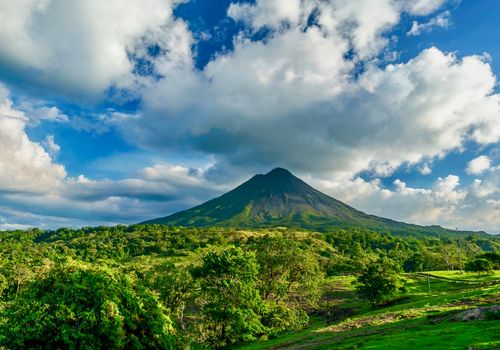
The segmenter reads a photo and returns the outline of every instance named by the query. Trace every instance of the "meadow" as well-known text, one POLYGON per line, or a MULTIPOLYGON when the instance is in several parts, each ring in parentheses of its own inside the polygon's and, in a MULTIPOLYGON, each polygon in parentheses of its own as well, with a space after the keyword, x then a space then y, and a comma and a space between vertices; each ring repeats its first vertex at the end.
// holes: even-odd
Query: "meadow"
POLYGON ((458 271, 432 271, 423 273, 406 273, 408 291, 398 299, 387 304, 372 309, 369 304, 357 297, 352 283, 355 278, 347 276, 328 278, 329 289, 325 296, 325 303, 332 305, 327 314, 316 315, 305 330, 283 334, 274 339, 241 346, 237 349, 385 349, 389 350, 404 349, 500 349, 500 311, 482 311, 478 319, 464 321, 467 311, 476 308, 487 310, 489 306, 500 304, 500 270, 485 276, 458 271))

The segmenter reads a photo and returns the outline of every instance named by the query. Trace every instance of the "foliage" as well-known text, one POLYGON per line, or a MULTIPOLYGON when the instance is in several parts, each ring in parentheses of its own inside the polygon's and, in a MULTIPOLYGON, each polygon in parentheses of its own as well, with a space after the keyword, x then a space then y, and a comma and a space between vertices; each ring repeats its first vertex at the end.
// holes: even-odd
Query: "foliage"
POLYGON ((363 302, 359 301, 353 293, 355 286, 351 284, 352 276, 338 276, 328 279, 327 293, 335 298, 332 314, 335 318, 326 320, 322 317, 313 316, 309 325, 301 331, 285 332, 274 338, 242 345, 237 349, 244 350, 281 349, 335 349, 341 350, 364 349, 394 350, 411 349, 497 349, 499 345, 500 323, 497 318, 498 314, 484 313, 486 320, 482 321, 456 322, 456 316, 485 304, 497 304, 500 291, 500 284, 481 285, 487 281, 499 281, 500 271, 491 276, 479 276, 473 273, 462 273, 458 271, 441 271, 432 273, 446 278, 431 278, 433 293, 428 293, 428 283, 426 275, 414 274, 407 275, 407 291, 404 298, 399 298, 398 302, 388 303, 381 307, 371 308, 363 302), (465 279, 470 282, 461 282, 465 279))
MULTIPOLYGON (((329 295, 328 288, 332 285, 347 288, 342 281, 349 281, 377 262, 386 261, 399 273, 401 267, 408 272, 449 269, 462 278, 469 275, 460 271, 463 262, 485 259, 497 266, 500 237, 467 236, 445 237, 398 237, 384 231, 373 231, 352 227, 341 229, 337 227, 320 232, 302 231, 284 227, 249 230, 229 228, 187 228, 158 225, 121 225, 113 227, 90 227, 44 231, 40 229, 0 231, 0 342, 11 348, 28 347, 51 347, 72 348, 60 342, 73 342, 75 348, 96 347, 121 348, 157 348, 175 346, 191 348, 230 345, 258 338, 276 337, 288 331, 300 332, 316 321, 317 315, 329 315, 335 319, 358 312, 358 307, 367 308, 369 304, 354 298, 353 304, 339 310, 336 306, 338 295, 329 295), (36 339, 51 340, 51 345, 38 344, 36 339), (324 275, 335 276, 324 284, 324 275), (220 336, 223 323, 225 328, 225 336, 220 336), (66 332, 55 332, 62 327, 66 332)), ((481 275, 473 278, 492 282, 496 275, 481 275)), ((431 282, 433 294, 444 280, 431 282)), ((422 293, 429 294, 426 285, 422 293)))
POLYGON ((250 248, 256 252, 257 261, 260 267, 259 280, 259 289, 263 299, 279 302, 283 301, 289 304, 305 305, 313 303, 319 299, 322 293, 323 272, 313 252, 309 249, 302 249, 296 241, 280 237, 271 237, 267 236, 257 240, 250 248))
POLYGON ((481 258, 477 258, 467 263, 465 267, 465 270, 471 272, 475 272, 479 274, 483 274, 481 273, 487 274, 492 273, 493 269, 493 265, 489 260, 481 258))
POLYGON ((356 280, 358 284, 356 288, 359 294, 373 305, 386 301, 390 301, 396 296, 404 290, 404 280, 400 275, 400 270, 394 262, 388 259, 382 259, 369 265, 356 280))
POLYGON ((488 253, 484 253, 477 256, 477 258, 480 258, 488 260, 492 264, 492 268, 495 269, 500 269, 500 255, 499 253, 491 252, 486 252, 488 253))
POLYGON ((128 276, 115 275, 107 268, 88 267, 77 263, 71 263, 58 266, 41 279, 36 280, 3 311, 1 316, 8 321, 1 325, 0 334, 5 335, 0 343, 8 348, 31 348, 52 349, 57 348, 84 349, 154 349, 173 349, 175 344, 171 322, 158 301, 157 297, 146 289, 140 287, 128 276))
POLYGON ((305 310, 298 308, 292 308, 283 302, 269 301, 265 301, 264 306, 261 312, 261 322, 266 327, 268 335, 274 336, 281 332, 288 330, 298 330, 305 326, 309 322, 309 318, 305 310))
POLYGON ((308 316, 304 310, 315 305, 321 296, 323 291, 322 287, 324 274, 314 253, 309 248, 301 248, 297 242, 287 238, 266 236, 255 240, 249 247, 254 250, 260 267, 258 285, 261 297, 266 302, 261 322, 273 333, 289 329, 298 329, 308 322, 308 316))
POLYGON ((264 331, 263 327, 260 321, 259 314, 262 308, 262 301, 256 288, 257 283, 258 267, 254 254, 235 247, 231 247, 220 251, 210 252, 204 256, 202 265, 193 269, 193 277, 199 279, 200 289, 198 302, 201 308, 202 318, 198 326, 200 338, 204 340, 213 346, 218 347, 226 346, 235 342, 253 340, 264 331))
POLYGON ((176 316, 181 329, 185 330, 184 313, 185 309, 188 302, 193 299, 194 282, 188 269, 183 266, 176 266, 171 263, 165 263, 158 266, 149 266, 144 274, 143 278, 144 282, 148 287, 157 292, 164 306, 168 309, 170 314, 176 316))

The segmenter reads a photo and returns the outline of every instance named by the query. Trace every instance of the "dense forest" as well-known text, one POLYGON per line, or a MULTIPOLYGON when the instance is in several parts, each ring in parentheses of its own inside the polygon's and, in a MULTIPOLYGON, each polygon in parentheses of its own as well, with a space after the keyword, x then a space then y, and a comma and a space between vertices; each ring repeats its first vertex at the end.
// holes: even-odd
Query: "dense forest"
POLYGON ((316 315, 332 317, 332 303, 324 297, 337 276, 352 276, 357 296, 373 307, 392 302, 405 293, 405 272, 444 270, 469 270, 479 274, 487 274, 500 267, 500 238, 475 235, 454 238, 420 237, 400 237, 385 233, 354 229, 333 230, 321 233, 281 228, 254 230, 222 228, 185 228, 160 225, 133 225, 44 231, 37 229, 0 232, 0 348, 11 349, 27 348, 46 349, 132 349, 221 348, 252 341, 272 338, 285 331, 302 329, 316 315))

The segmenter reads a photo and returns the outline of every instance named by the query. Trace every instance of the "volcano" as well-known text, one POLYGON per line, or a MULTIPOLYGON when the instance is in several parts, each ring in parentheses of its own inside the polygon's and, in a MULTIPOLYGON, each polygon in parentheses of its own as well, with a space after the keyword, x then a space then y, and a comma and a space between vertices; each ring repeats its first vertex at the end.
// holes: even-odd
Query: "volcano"
POLYGON ((264 227, 276 227, 283 226, 321 231, 338 228, 347 229, 364 229, 382 232, 388 232, 399 235, 432 235, 436 236, 451 235, 467 235, 474 232, 445 229, 439 226, 422 226, 404 223, 364 213, 344 203, 317 190, 285 169, 281 168, 276 168, 266 174, 258 174, 234 189, 218 197, 192 208, 164 217, 143 222, 143 224, 163 224, 175 226, 198 227, 216 226, 257 228, 264 227))

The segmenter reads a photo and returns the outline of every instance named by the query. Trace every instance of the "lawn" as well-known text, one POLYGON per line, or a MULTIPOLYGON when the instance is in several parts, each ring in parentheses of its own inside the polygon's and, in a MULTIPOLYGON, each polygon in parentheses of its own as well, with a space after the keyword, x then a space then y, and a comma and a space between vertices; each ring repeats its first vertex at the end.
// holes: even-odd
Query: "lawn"
POLYGON ((459 314, 474 307, 500 303, 500 270, 488 276, 450 271, 429 271, 431 289, 430 293, 426 274, 410 274, 406 275, 408 291, 399 300, 384 306, 372 308, 364 301, 357 298, 352 285, 353 277, 334 277, 329 280, 329 291, 324 301, 330 306, 330 314, 313 317, 308 327, 302 331, 285 333, 274 339, 243 345, 239 349, 385 349, 500 349, 500 322, 497 314, 494 319, 465 322, 456 320, 459 314))

